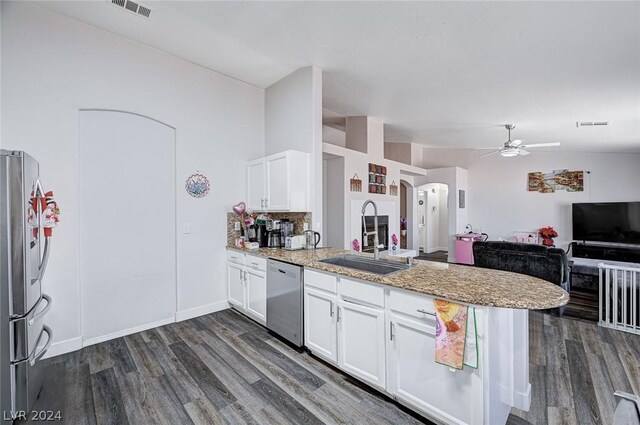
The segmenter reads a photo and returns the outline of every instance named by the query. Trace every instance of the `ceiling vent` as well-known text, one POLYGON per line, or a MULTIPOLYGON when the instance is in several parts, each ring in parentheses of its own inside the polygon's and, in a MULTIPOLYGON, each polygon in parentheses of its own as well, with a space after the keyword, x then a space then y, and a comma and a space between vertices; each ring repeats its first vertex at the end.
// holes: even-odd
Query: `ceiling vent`
POLYGON ((608 126, 612 123, 609 121, 588 121, 582 122, 576 121, 576 126, 577 128, 582 127, 603 126, 608 126))
POLYGON ((113 5, 128 11, 142 17, 149 18, 151 14, 152 10, 148 7, 137 2, 130 0, 106 0, 113 5))

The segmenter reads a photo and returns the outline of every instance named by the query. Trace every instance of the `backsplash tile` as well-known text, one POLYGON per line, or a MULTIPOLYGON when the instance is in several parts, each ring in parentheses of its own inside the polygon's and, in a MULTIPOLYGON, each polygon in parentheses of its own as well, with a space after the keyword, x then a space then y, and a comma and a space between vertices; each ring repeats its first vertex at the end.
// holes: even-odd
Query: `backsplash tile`
MULTIPOLYGON (((308 223, 310 229, 312 226, 312 214, 309 212, 276 212, 268 214, 270 217, 277 220, 288 219, 294 223, 294 235, 303 235, 304 223, 308 223)), ((227 246, 235 246, 235 239, 241 236, 241 231, 234 231, 234 223, 240 219, 232 212, 228 212, 227 215, 227 246)))

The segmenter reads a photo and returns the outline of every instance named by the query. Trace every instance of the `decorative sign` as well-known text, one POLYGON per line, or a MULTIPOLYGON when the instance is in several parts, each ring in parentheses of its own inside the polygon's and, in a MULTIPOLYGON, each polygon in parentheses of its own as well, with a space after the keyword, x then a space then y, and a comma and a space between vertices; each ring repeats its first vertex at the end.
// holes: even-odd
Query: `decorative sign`
POLYGON ((465 208, 466 200, 465 190, 459 190, 459 197, 458 199, 459 203, 459 207, 460 209, 464 209, 465 208))
POLYGON ((390 195, 395 196, 397 196, 398 192, 398 187, 395 183, 395 181, 392 181, 391 186, 390 184, 389 189, 390 195))
POLYGON ((186 181, 185 188, 187 192, 192 196, 196 198, 200 198, 204 197, 209 193, 210 187, 210 183, 209 179, 205 176, 199 173, 195 173, 188 177, 186 181))
POLYGON ((386 180, 387 170, 385 166, 377 165, 369 162, 369 193, 386 194, 386 180))
POLYGON ((528 191, 537 191, 543 193, 552 193, 559 190, 564 190, 570 192, 580 192, 584 191, 584 171, 570 171, 566 169, 556 170, 549 173, 535 172, 528 173, 528 191))
POLYGON ((353 192, 361 192, 362 190, 362 180, 360 180, 357 174, 357 172, 350 180, 350 191, 353 192))

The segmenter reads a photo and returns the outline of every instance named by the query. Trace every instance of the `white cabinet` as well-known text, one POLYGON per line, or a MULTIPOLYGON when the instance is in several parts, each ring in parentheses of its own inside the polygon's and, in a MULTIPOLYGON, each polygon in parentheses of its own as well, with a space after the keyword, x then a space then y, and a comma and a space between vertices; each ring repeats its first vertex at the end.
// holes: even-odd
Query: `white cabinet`
POLYGON ((385 317, 383 308, 375 308, 346 301, 341 299, 339 302, 337 319, 338 323, 338 337, 339 357, 338 364, 341 369, 380 389, 385 389, 385 317))
POLYGON ((247 203, 249 208, 261 211, 265 210, 272 211, 308 211, 310 195, 309 154, 291 150, 282 152, 252 161, 247 164, 247 178, 248 186, 247 195, 248 199, 247 203))
MULTIPOLYGON (((334 364, 337 363, 336 311, 337 298, 336 295, 307 286, 305 286, 304 295, 304 332, 305 346, 316 355, 334 364)), ((305 270, 305 280, 309 276, 305 270)))
POLYGON ((244 289, 245 287, 244 267, 229 261, 227 263, 228 299, 229 303, 241 309, 244 307, 245 293, 244 289))
POLYGON ((461 370, 454 370, 435 362, 435 349, 436 319, 430 313, 417 315, 413 305, 418 304, 421 298, 425 302, 426 297, 407 295, 403 301, 408 301, 405 306, 406 311, 399 312, 389 311, 388 316, 388 325, 390 333, 387 345, 388 360, 387 365, 387 390, 399 399, 425 413, 440 422, 451 424, 483 424, 483 399, 482 380, 478 370, 467 367, 461 370), (408 298, 417 298, 416 303, 412 303, 408 298))
POLYGON ((263 324, 266 324, 266 274, 248 266, 246 268, 246 288, 247 298, 246 307, 246 313, 257 321, 263 324))
POLYGON ((227 274, 228 302, 239 311, 263 325, 266 325, 266 259, 254 256, 242 254, 236 251, 228 251, 227 256, 227 274))
POLYGON ((247 202, 247 208, 258 211, 263 210, 265 206, 264 203, 266 186, 265 181, 266 170, 264 158, 258 160, 249 162, 247 166, 247 179, 248 183, 247 202))

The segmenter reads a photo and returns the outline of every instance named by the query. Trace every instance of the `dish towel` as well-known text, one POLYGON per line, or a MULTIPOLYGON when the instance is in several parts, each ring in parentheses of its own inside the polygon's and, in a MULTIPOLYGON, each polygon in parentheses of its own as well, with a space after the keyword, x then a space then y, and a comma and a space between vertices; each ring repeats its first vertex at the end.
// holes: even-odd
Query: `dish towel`
POLYGON ((475 368, 478 366, 477 337, 475 314, 475 309, 459 304, 444 300, 435 299, 436 318, 435 361, 439 363, 455 369, 462 369, 464 365, 475 368))

